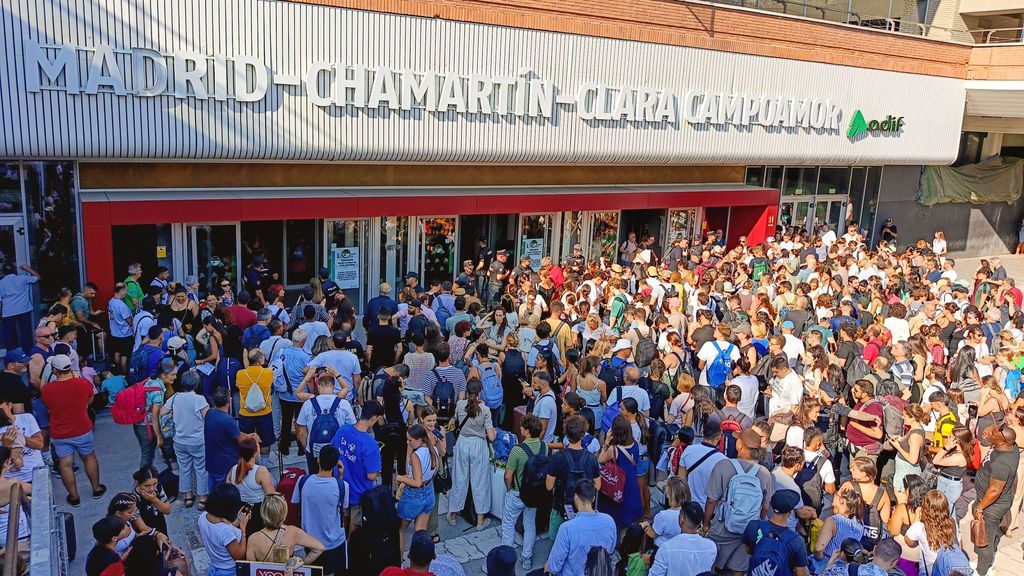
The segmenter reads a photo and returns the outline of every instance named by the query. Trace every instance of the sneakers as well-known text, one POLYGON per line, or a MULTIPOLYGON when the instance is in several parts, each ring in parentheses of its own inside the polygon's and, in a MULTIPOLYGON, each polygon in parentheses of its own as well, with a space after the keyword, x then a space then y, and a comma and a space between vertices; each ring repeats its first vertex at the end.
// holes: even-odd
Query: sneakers
POLYGON ((66 496, 66 500, 69 505, 73 507, 78 507, 82 504, 80 498, 73 498, 69 496, 66 496))
POLYGON ((99 489, 93 492, 92 497, 94 499, 99 499, 103 497, 107 490, 106 486, 100 483, 99 489))
POLYGON ((528 571, 532 570, 532 558, 524 557, 521 560, 521 566, 523 570, 528 571))

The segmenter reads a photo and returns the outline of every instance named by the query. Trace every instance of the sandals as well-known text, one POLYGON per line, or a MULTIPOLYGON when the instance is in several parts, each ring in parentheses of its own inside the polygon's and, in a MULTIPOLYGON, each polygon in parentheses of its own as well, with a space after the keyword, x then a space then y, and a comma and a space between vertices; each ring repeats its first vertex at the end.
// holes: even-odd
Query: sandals
POLYGON ((200 499, 198 505, 198 511, 202 512, 206 510, 206 501, 202 499, 200 499))
POLYGON ((194 504, 196 500, 195 497, 188 497, 184 498, 183 503, 184 507, 187 508, 191 508, 194 504))

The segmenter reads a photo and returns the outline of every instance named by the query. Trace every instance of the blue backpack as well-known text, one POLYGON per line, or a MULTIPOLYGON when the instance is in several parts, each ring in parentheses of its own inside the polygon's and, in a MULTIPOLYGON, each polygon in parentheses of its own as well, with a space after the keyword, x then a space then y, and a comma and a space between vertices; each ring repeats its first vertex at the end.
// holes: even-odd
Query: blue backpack
POLYGON ((496 427, 495 432, 496 434, 492 446, 494 454, 494 462, 499 463, 506 462, 513 447, 517 445, 517 437, 510 432, 496 427))
POLYGON ((505 353, 504 361, 502 365, 503 377, 510 379, 522 379, 526 377, 526 362, 522 352, 517 349, 507 349, 505 353))
POLYGON ((131 354, 128 365, 128 372, 127 376, 129 384, 133 384, 147 380, 151 376, 148 365, 149 361, 149 351, 145 346, 141 346, 131 354))
POLYGON ((322 410, 315 396, 310 399, 315 414, 315 418, 310 428, 309 437, 309 448, 314 458, 318 457, 322 447, 330 444, 340 427, 335 414, 342 399, 336 397, 328 410, 322 410))
POLYGON ((790 529, 772 530, 767 521, 758 521, 758 538, 748 564, 748 574, 756 576, 792 576, 793 573, 789 562, 789 553, 787 545, 791 540, 800 538, 797 534, 790 529))
POLYGON ((479 371, 482 384, 482 391, 481 398, 487 407, 491 409, 497 409, 502 406, 503 398, 503 389, 501 380, 494 368, 493 364, 484 365, 474 359, 473 362, 474 367, 479 371))
POLYGON ((707 369, 706 374, 708 383, 712 388, 717 389, 724 385, 731 373, 731 353, 734 345, 730 344, 723 350, 716 341, 711 341, 718 354, 707 369))
POLYGON ((945 547, 939 550, 934 563, 930 572, 931 576, 947 576, 956 570, 966 576, 972 576, 975 572, 971 567, 967 556, 961 548, 958 546, 954 548, 945 547))
POLYGON ((611 428, 615 418, 620 414, 620 404, 622 400, 622 387, 616 387, 614 392, 615 396, 615 401, 606 406, 602 417, 601 426, 602 431, 607 433, 611 428))

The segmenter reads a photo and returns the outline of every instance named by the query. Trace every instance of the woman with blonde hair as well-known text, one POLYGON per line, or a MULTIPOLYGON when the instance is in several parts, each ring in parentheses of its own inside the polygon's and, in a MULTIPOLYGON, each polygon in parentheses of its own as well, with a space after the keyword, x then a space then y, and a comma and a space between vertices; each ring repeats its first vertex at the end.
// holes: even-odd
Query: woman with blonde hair
POLYGON ((579 377, 572 391, 577 393, 585 402, 585 406, 591 410, 594 416, 594 422, 599 424, 602 420, 605 405, 607 401, 607 384, 598 378, 598 372, 601 363, 601 359, 593 356, 589 356, 583 359, 579 377))
POLYGON ((693 377, 686 373, 682 372, 677 375, 676 391, 679 393, 673 398, 671 403, 666 405, 665 422, 670 424, 674 423, 680 426, 691 426, 694 419, 694 414, 693 410, 696 404, 696 399, 693 393, 696 383, 693 377))
POLYGON ((295 547, 301 546, 305 552, 304 563, 310 564, 325 551, 324 544, 298 527, 284 524, 288 509, 286 499, 279 492, 265 496, 259 512, 263 522, 263 527, 249 538, 246 549, 246 559, 250 561, 284 563, 293 556, 295 547))
POLYGON ((907 546, 913 548, 921 547, 919 564, 920 574, 929 575, 931 568, 935 564, 939 551, 945 548, 954 548, 959 547, 959 532, 955 522, 949 511, 951 504, 940 490, 930 490, 925 496, 919 511, 920 519, 909 527, 904 539, 907 546))

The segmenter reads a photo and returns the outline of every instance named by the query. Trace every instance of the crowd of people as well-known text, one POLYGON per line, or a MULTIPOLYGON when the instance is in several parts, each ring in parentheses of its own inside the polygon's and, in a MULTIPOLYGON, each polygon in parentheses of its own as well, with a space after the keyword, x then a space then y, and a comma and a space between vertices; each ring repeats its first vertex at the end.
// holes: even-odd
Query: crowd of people
POLYGON ((437 552, 440 502, 445 522, 485 529, 496 519, 503 544, 488 552, 487 574, 627 575, 776 574, 948 576, 991 575, 999 543, 1019 527, 1024 484, 1018 482, 1024 438, 1022 293, 995 257, 981 262, 973 277, 959 278, 942 236, 898 250, 894 230, 873 249, 853 224, 841 236, 824 226, 814 235, 790 228, 760 244, 730 246, 712 232, 700 244, 678 239, 661 254, 650 236, 621 243, 615 261, 585 259, 579 244, 565 261, 519 259, 482 247, 454 279, 423 286, 411 271, 397 289, 384 282, 370 301, 354 304, 323 269, 291 304, 262 257, 246 268, 238 294, 228 276, 202 291, 194 277, 173 283, 163 268, 144 286, 141 266, 132 265, 103 313, 94 309, 91 284, 40 321, 32 348, 9 350, 0 380, 1 434, 0 529, 6 525, 4 482, 20 482, 30 491, 32 469, 49 464, 62 477, 70 506, 80 505, 74 457, 77 453, 96 499, 105 497, 92 432, 96 409, 109 408, 115 422, 132 428, 141 450, 134 491, 113 495, 106 516, 96 521, 88 575, 188 573, 187 556, 166 537, 171 504, 200 509, 197 527, 215 576, 233 575, 240 560, 317 565, 327 574, 464 574, 456 559, 437 552), (104 327, 111 357, 81 354, 78 344, 104 327), (294 447, 306 459, 303 469, 280 464, 294 447), (547 558, 534 557, 539 534, 553 540, 547 558))

